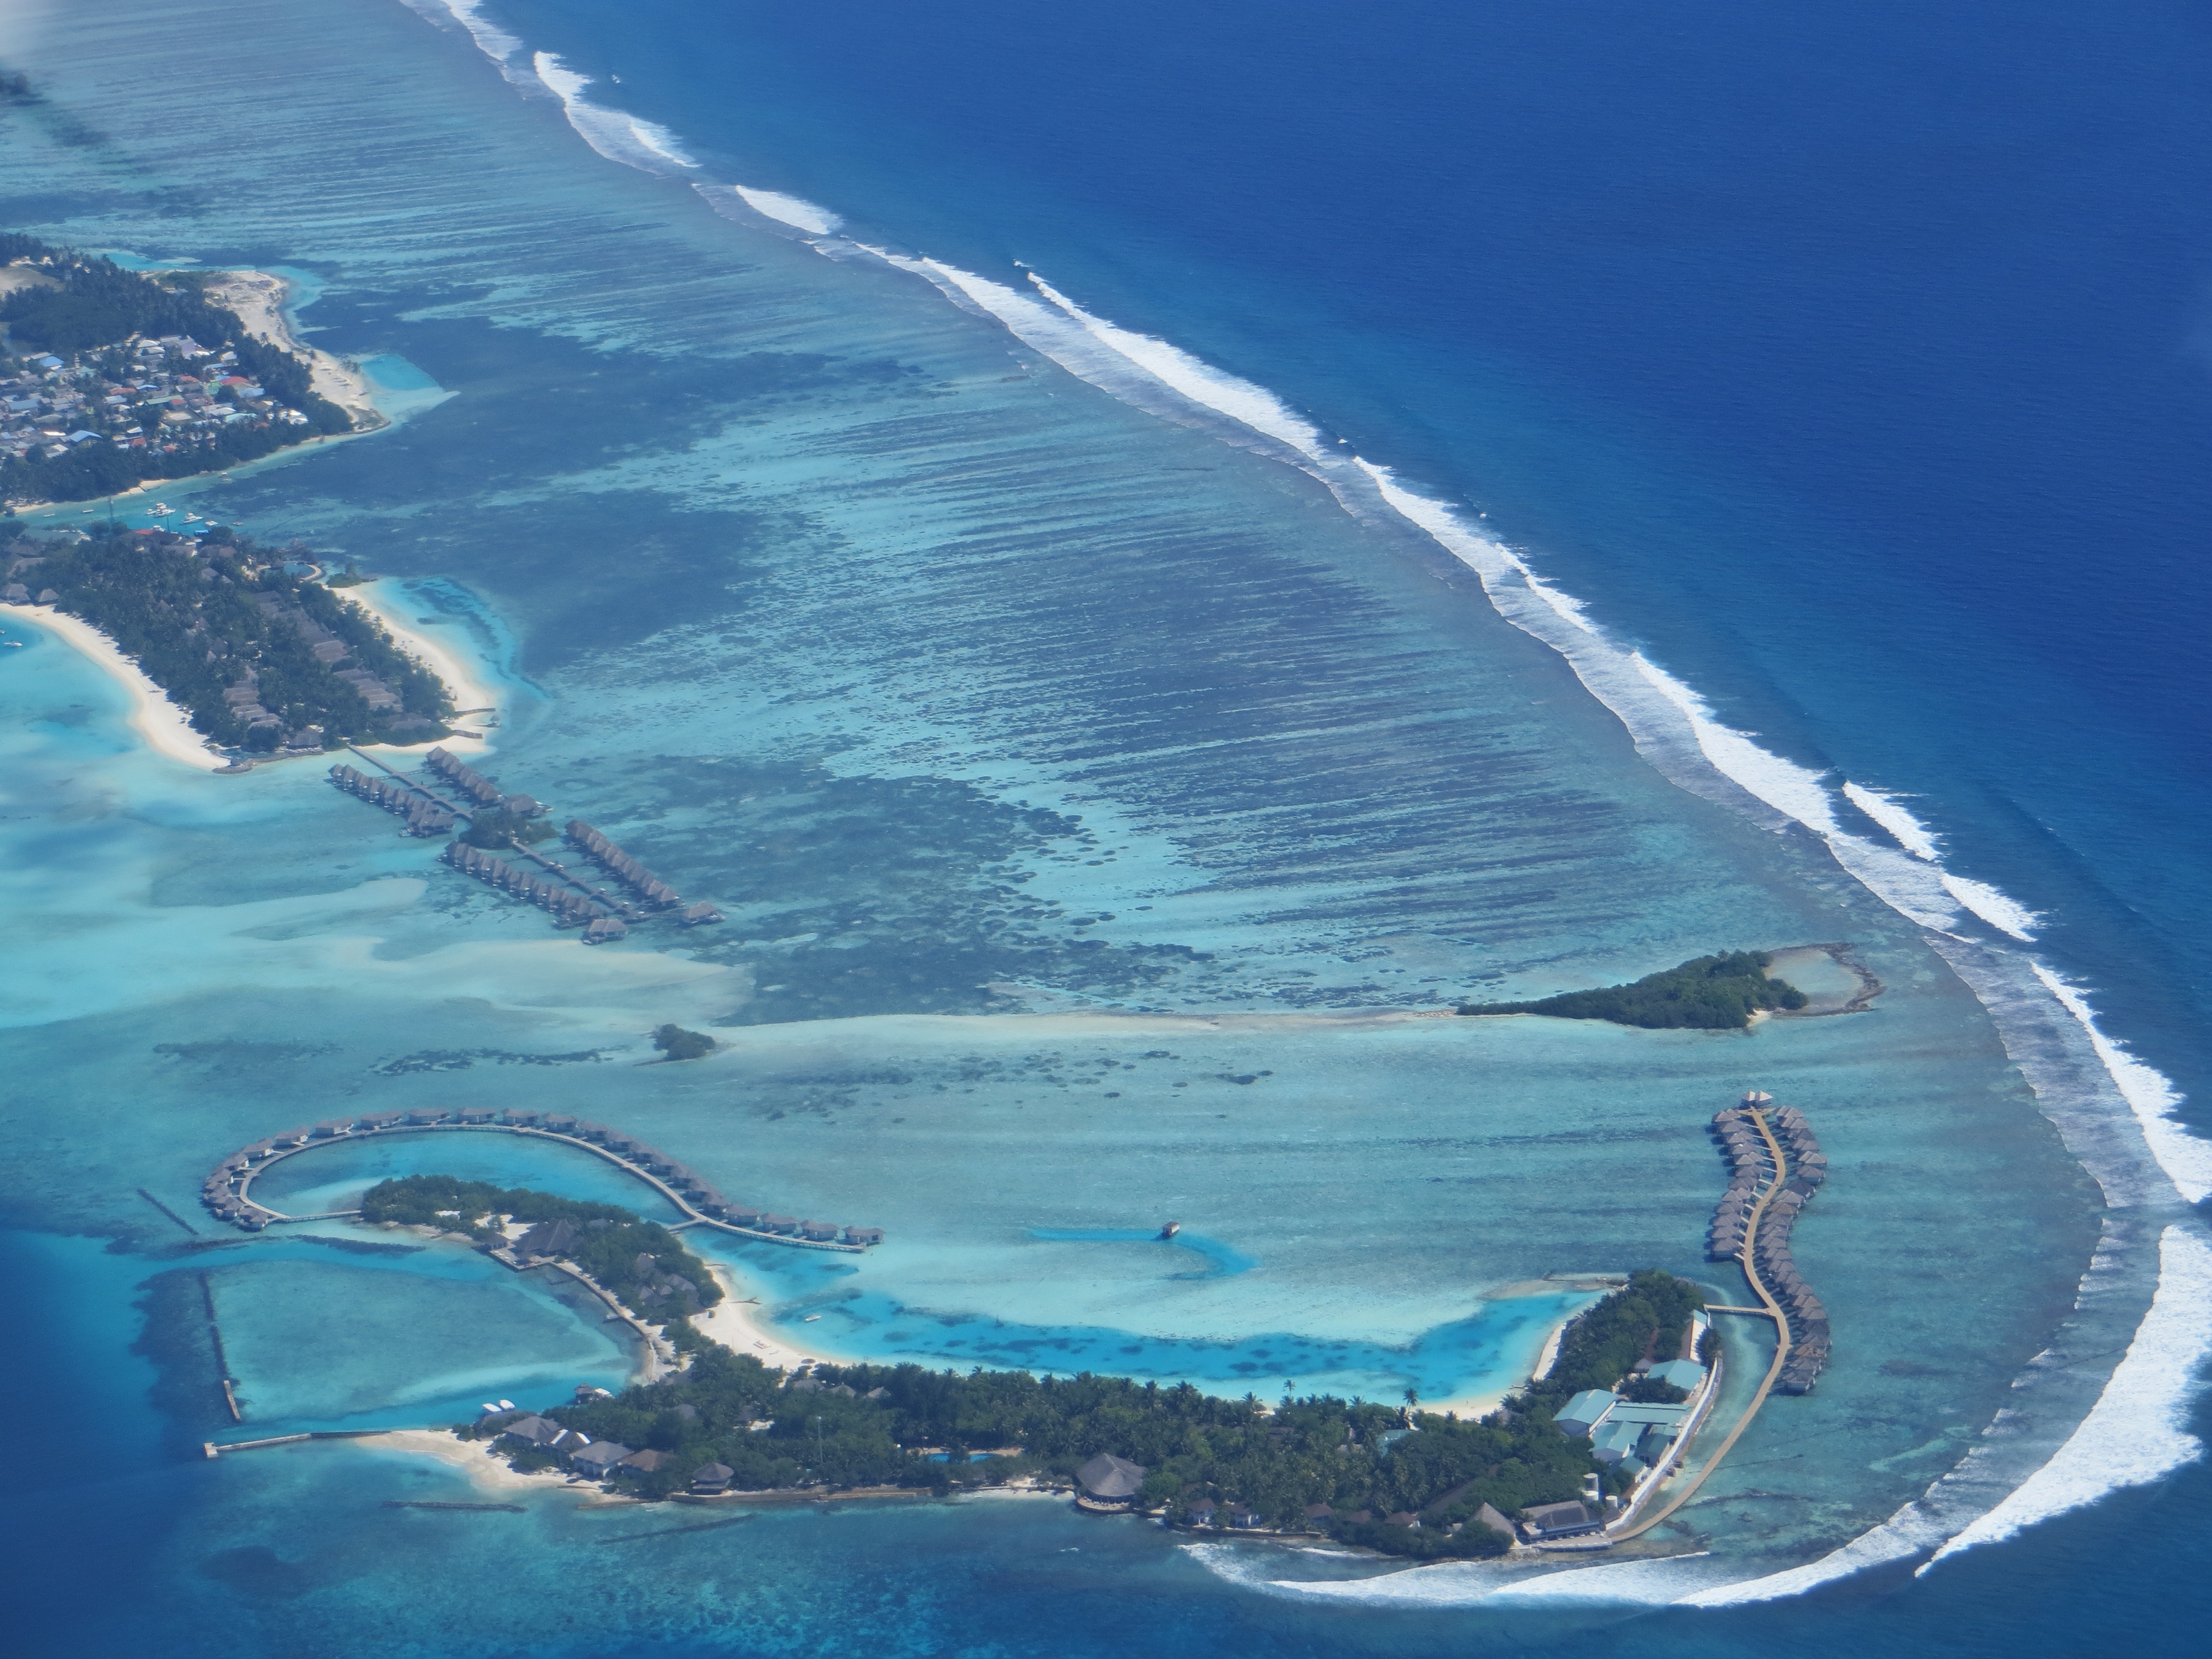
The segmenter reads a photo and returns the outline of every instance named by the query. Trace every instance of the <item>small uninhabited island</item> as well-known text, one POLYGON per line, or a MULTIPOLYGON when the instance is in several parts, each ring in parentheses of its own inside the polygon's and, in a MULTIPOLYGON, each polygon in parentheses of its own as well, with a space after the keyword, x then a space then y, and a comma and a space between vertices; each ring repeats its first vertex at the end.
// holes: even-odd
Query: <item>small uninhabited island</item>
MULTIPOLYGON (((642 1499, 737 1500, 791 1494, 947 1492, 989 1487, 1073 1490, 1079 1508, 1094 1514, 1146 1514, 1179 1528, 1325 1536, 1391 1555, 1424 1559, 1490 1557, 1547 1540, 1583 1539, 1629 1512, 1640 1484, 1672 1466, 1672 1450, 1707 1393, 1707 1367, 1696 1357, 1709 1332, 1696 1286, 1656 1270, 1638 1273, 1567 1326, 1546 1373, 1477 1421, 1419 1409, 1415 1396, 1395 1407, 1318 1395, 1266 1404, 1127 1378, 815 1363, 787 1372, 714 1344, 690 1345, 684 1370, 615 1395, 588 1388, 542 1412, 495 1408, 457 1434, 483 1442, 519 1472, 559 1471, 642 1499), (1572 1412, 1595 1390, 1620 1403, 1600 1434, 1572 1412)), ((496 1199, 423 1187, 416 1200, 447 1221, 496 1199)))
POLYGON ((1469 1016, 1534 1014, 1557 1018, 1599 1020, 1645 1029, 1743 1030, 1759 1012, 1803 1010, 1809 999, 1787 981, 1767 975, 1772 958, 1768 952, 1737 951, 1700 957, 1628 984, 1527 1001, 1459 1005, 1455 1012, 1469 1016))
POLYGON ((209 287, 231 273, 168 270, 146 274, 20 234, 0 233, 0 503, 80 501, 122 492, 149 481, 185 477, 256 460, 295 443, 356 429, 357 417, 315 390, 316 365, 250 329, 236 311, 210 298, 209 287))
POLYGON ((718 1045, 715 1039, 703 1033, 692 1031, 670 1023, 658 1026, 651 1035, 653 1045, 667 1060, 686 1060, 702 1058, 715 1050, 718 1045))
POLYGON ((399 647, 373 613, 341 598, 319 578, 320 566, 292 550, 267 550, 225 526, 193 538, 159 530, 77 532, 7 543, 0 598, 9 604, 47 605, 100 631, 177 706, 194 730, 215 744, 248 756, 319 753, 351 743, 416 744, 449 735, 453 696, 437 675, 399 647))

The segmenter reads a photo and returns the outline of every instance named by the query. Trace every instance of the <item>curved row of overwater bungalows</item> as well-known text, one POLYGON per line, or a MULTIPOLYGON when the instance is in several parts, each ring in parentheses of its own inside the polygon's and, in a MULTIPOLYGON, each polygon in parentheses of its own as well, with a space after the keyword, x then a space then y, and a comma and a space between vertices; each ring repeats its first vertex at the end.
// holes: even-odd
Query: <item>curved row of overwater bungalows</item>
POLYGON ((1802 1110, 1773 1103, 1771 1096, 1754 1091, 1740 1105, 1716 1114, 1711 1130, 1730 1169, 1730 1184, 1717 1205, 1709 1233, 1707 1255, 1710 1260, 1743 1260, 1749 1246, 1749 1265, 1785 1315, 1782 1336, 1790 1352, 1775 1385, 1784 1394, 1808 1393, 1831 1355, 1831 1329, 1826 1307, 1804 1281, 1794 1261, 1790 1241, 1797 1218, 1827 1176, 1827 1159, 1802 1110), (1749 1233, 1753 1211, 1759 1211, 1756 1233, 1749 1233))
POLYGON ((860 1248, 882 1243, 882 1229, 849 1226, 787 1216, 728 1198, 684 1164, 640 1139, 605 1126, 556 1112, 483 1108, 422 1108, 330 1119, 307 1127, 292 1129, 240 1149, 220 1163, 203 1183, 203 1203, 217 1216, 250 1231, 258 1231, 279 1213, 253 1201, 245 1192, 255 1173, 272 1159, 317 1142, 372 1135, 380 1132, 451 1127, 526 1131, 594 1146, 675 1193, 693 1213, 763 1237, 819 1246, 860 1248))

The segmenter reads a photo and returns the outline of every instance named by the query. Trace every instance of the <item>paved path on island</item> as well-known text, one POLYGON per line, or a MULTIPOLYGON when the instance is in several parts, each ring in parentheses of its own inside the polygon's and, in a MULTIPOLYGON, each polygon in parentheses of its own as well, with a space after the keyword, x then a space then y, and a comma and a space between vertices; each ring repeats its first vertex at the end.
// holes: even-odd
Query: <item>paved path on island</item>
POLYGON ((1752 1289, 1762 1305, 1759 1309, 1740 1310, 1771 1316, 1777 1327, 1778 1344, 1774 1359, 1748 1406, 1718 1447, 1694 1475, 1660 1508, 1644 1518, 1632 1521, 1620 1530, 1606 1534, 1608 1542, 1621 1542, 1648 1531, 1681 1508, 1726 1457, 1765 1402, 1790 1355, 1791 1334, 1787 1317, 1759 1276, 1754 1261, 1758 1225, 1766 1206, 1789 1177, 1787 1160, 1763 1113, 1754 1109, 1749 1114, 1766 1142, 1774 1163, 1774 1175, 1755 1202, 1740 1260, 1752 1289))

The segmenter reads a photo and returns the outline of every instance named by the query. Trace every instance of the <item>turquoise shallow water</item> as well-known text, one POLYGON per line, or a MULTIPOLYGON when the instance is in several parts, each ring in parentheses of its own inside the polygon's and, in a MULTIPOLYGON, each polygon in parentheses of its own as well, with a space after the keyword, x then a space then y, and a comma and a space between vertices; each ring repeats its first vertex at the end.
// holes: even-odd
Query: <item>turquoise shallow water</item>
MULTIPOLYGON (((1097 1369, 1443 1398, 1516 1381, 1563 1293, 1498 1295, 1547 1276, 1658 1265, 1692 1274, 1721 1169, 1702 1133, 1712 1109, 1755 1084, 1810 1112, 1835 1170, 1797 1240, 1845 1356, 1811 1398, 1776 1402, 1674 1535, 1736 1576, 1807 1561, 1884 1520, 1973 1449, 1992 1499, 2063 1442, 2113 1370, 2152 1291, 2145 1224, 2100 1236, 2100 1201, 1950 963, 1814 847, 1668 783, 1552 653, 1500 619, 1466 571, 1397 526, 1345 515, 1313 480, 1109 399, 915 283, 717 218, 688 187, 593 159, 558 113, 398 6, 110 8, 95 35, 56 22, 44 48, 58 95, 102 112, 94 143, 43 116, 10 123, 8 153, 47 187, 15 216, 101 245, 296 264, 324 280, 304 319, 417 405, 395 429, 203 489, 205 512, 359 557, 502 689, 490 771, 601 827, 730 921, 702 935, 655 924, 598 951, 452 873, 303 763, 214 780, 140 750, 115 688, 42 634, 0 655, 10 1072, 0 1153, 40 1175, 0 1194, 15 1228, 116 1241, 77 1276, 93 1323, 140 1323, 162 1437, 185 1447, 224 1427, 193 1305, 165 1275, 206 1268, 255 1420, 324 1425, 441 1420, 498 1394, 539 1404, 622 1364, 595 1320, 450 1249, 384 1257, 270 1240, 201 1255, 137 1189, 181 1212, 223 1151, 302 1120, 429 1103, 565 1109, 650 1138, 734 1195, 890 1233, 861 1259, 716 1244, 788 1332, 848 1354, 1097 1369), (1888 988, 1870 1013, 1711 1036, 1538 1021, 1405 1018, 1472 988, 1524 995, 1637 975, 1713 947, 1850 940, 1888 988), (651 1066, 645 1033, 670 1018, 720 1037, 711 1060, 651 1066), (154 65, 212 93, 189 134, 146 91, 154 65), (1174 1218, 1206 1251, 1130 1239, 1174 1218)), ((1080 1534, 1035 1508, 763 1519, 637 1575, 581 1516, 535 1500, 502 1538, 370 1510, 374 1492, 459 1492, 445 1471, 331 1445, 174 1472, 136 1594, 231 1622, 248 1651, 282 1651, 345 1629, 374 1649, 596 1650, 672 1637, 752 1644, 837 1601, 805 1565, 854 1547, 871 1564, 1012 1549, 1042 1595, 1065 1549, 1175 1599, 1243 1582, 1163 1541, 1080 1534), (485 1614, 470 1588, 520 1556, 561 1606, 485 1614), (753 1601, 699 1582, 735 1559, 753 1601)), ((460 1135, 322 1152, 283 1166, 269 1190, 322 1208, 386 1174, 427 1167, 644 1201, 581 1156, 460 1135)), ((875 1633, 950 1595, 899 1570, 866 1578, 875 1633)))

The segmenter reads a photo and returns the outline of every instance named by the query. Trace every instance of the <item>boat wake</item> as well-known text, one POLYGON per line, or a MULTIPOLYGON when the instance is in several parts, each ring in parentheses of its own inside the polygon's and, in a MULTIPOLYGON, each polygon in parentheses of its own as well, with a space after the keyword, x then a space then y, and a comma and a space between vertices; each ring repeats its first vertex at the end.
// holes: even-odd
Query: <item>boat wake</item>
MULTIPOLYGON (((872 260, 927 282, 961 308, 990 319, 1069 373, 1141 410, 1302 469, 1363 523, 1423 537, 1474 573, 1498 614, 1564 657, 1587 689, 1623 722, 1641 756, 1677 785, 1782 833, 1810 835, 1867 890, 1919 927, 1982 1003, 2046 1115, 2102 1188, 2111 1217, 2072 1322, 2014 1388, 2094 1392, 2056 1419, 2076 1424, 2069 1437, 2045 1443, 2003 1415, 1966 1459, 1894 1518, 1816 1563, 1743 1583, 1668 1595, 1698 1606, 1789 1595, 1865 1567, 1931 1552, 1935 1561, 2166 1472, 2202 1452, 2179 1425, 2196 1358, 2212 1350, 2212 1253, 2180 1208, 2212 1194, 2212 1142, 2191 1133, 2175 1115, 2182 1098, 2169 1079, 2101 1030, 2087 992, 2030 952, 2042 918, 1996 886, 1951 868, 1941 841, 1894 790, 1833 777, 1780 756, 1721 720, 1697 691, 1592 621, 1583 606, 1460 509, 1408 488, 1388 466, 1360 458, 1262 386, 1217 368, 1180 347, 1097 317, 1032 270, 1020 286, 840 235, 837 215, 790 194, 697 179, 698 166, 666 128, 589 101, 590 81, 543 52, 522 64, 525 45, 480 16, 481 0, 404 0, 421 14, 459 24, 516 87, 557 96, 577 131, 599 155, 655 175, 690 178, 715 210, 799 234, 829 258, 872 260), (2118 1346, 2094 1328, 2148 1303, 2124 1358, 2106 1376, 2092 1357, 2118 1346)), ((1441 1567, 1352 1583, 1300 1587, 1301 1593, 1382 1595, 1382 1583, 1442 1584, 1441 1567)), ((1618 1577, 1611 1567, 1575 1570, 1581 1595, 1618 1577)))

